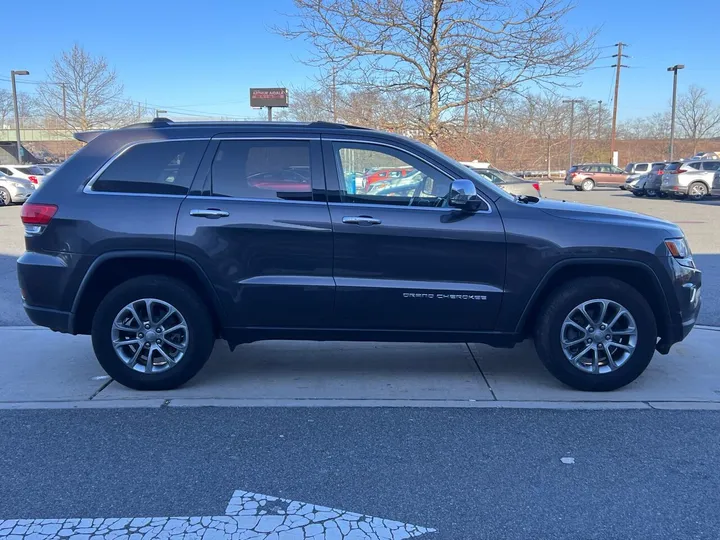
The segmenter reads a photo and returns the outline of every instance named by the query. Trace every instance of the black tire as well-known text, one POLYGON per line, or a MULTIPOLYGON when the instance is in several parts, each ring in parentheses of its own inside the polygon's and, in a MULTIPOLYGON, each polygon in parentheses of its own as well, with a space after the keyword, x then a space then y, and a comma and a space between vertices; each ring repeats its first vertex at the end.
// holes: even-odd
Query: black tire
POLYGON ((693 182, 688 188, 688 198, 694 201, 699 201, 705 198, 708 194, 708 190, 706 185, 702 182, 693 182))
POLYGON ((12 199, 10 194, 8 190, 4 188, 0 187, 0 207, 5 206, 10 206, 12 203, 12 199))
POLYGON ((653 356, 657 339, 657 329, 654 313, 642 294, 626 283, 616 279, 604 277, 588 277, 574 280, 560 287, 545 303, 537 319, 538 323, 535 329, 535 344, 539 357, 549 372, 562 382, 576 389, 586 391, 610 391, 623 387, 636 379, 647 367, 653 356), (615 370, 607 373, 594 374, 583 371, 572 364, 566 357, 561 344, 561 330, 565 319, 575 307, 586 301, 597 298, 616 301, 631 313, 637 327, 637 340, 635 349, 629 359, 615 370))
POLYGON ((204 366, 212 351, 215 340, 215 333, 211 316, 206 305, 189 286, 182 282, 168 277, 152 275, 130 279, 111 290, 100 303, 94 316, 92 326, 92 343, 97 358, 102 367, 114 380, 127 387, 138 390, 167 390, 177 388, 191 379, 204 366), (185 355, 175 366, 158 373, 145 373, 132 369, 118 357, 113 346, 111 332, 115 318, 123 308, 132 302, 145 298, 151 298, 161 300, 174 306, 183 316, 188 327, 185 355))
POLYGON ((647 197, 650 198, 654 198, 658 196, 658 192, 655 190, 651 189, 647 189, 646 192, 647 197))
POLYGON ((632 193, 634 196, 639 197, 643 197, 645 194, 641 191, 637 190, 633 190, 632 193))
POLYGON ((580 186, 582 191, 591 191, 593 190, 595 186, 595 182, 591 179, 586 179, 582 181, 581 186, 580 186))
POLYGON ((582 190, 581 186, 574 186, 575 190, 578 191, 582 191, 582 190))

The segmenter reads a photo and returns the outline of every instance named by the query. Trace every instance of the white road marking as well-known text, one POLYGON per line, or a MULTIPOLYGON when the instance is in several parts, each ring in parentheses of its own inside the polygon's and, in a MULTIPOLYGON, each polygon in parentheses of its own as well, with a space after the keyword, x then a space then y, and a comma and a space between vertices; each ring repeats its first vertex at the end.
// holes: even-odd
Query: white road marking
POLYGON ((562 463, 567 464, 573 464, 575 463, 575 459, 572 457, 562 457, 561 460, 562 463))
POLYGON ((233 495, 223 516, 177 517, 100 518, 30 519, 0 520, 0 538, 48 540, 54 538, 119 540, 152 539, 189 539, 288 540, 397 540, 415 537, 436 531, 433 529, 317 505, 238 490, 233 495))

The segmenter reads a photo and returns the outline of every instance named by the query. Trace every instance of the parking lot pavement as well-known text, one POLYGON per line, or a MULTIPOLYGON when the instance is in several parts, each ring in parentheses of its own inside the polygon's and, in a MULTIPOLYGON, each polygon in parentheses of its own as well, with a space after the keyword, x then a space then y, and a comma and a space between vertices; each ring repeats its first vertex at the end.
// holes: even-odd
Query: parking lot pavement
MULTIPOLYGON (((81 526, 86 536, 106 526, 109 534, 92 538, 129 538, 122 532, 146 526, 144 539, 167 527, 182 530, 194 518, 168 520, 168 516, 195 516, 195 527, 211 538, 228 537, 233 530, 255 526, 260 520, 252 512, 240 523, 227 515, 234 511, 228 500, 239 489, 350 512, 363 533, 322 535, 322 527, 308 527, 303 534, 269 535, 258 533, 233 536, 258 539, 407 538, 397 521, 437 531, 419 534, 420 540, 635 539, 672 540, 717 540, 720 520, 719 468, 720 440, 719 411, 396 408, 295 407, 247 408, 167 408, 114 410, 0 410, 0 475, 0 537, 15 532, 18 538, 48 538, 58 528, 50 519, 81 526), (379 517, 394 521, 395 535, 373 533, 379 517), (23 520, 34 520, 34 536, 23 520)), ((283 521, 282 513, 297 514, 299 503, 266 505, 275 527, 283 521)), ((315 519, 333 519, 333 514, 319 515, 315 519)))
POLYGON ((522 343, 512 350, 495 349, 482 345, 448 344, 402 344, 307 342, 262 342, 240 346, 232 354, 224 342, 219 342, 209 362, 196 378, 180 389, 161 392, 139 392, 128 389, 109 379, 94 358, 89 338, 57 334, 42 329, 2 328, 0 335, 4 348, 0 371, 0 408, 179 406, 347 406, 540 407, 608 407, 639 408, 658 407, 720 408, 720 362, 716 359, 720 345, 720 331, 695 329, 685 342, 675 346, 669 356, 656 355, 646 372, 632 384, 618 391, 606 393, 577 392, 562 385, 544 370, 530 342, 522 343))

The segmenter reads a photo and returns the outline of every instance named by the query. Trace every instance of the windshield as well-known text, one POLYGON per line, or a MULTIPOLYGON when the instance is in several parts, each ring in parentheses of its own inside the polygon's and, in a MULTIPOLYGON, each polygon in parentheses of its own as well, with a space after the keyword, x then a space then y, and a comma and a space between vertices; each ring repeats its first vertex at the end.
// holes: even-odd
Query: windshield
POLYGON ((633 167, 636 165, 634 163, 630 163, 626 166, 625 171, 626 173, 630 173, 633 171, 633 167))
POLYGON ((15 167, 18 171, 24 174, 41 176, 46 173, 39 167, 35 166, 24 166, 22 167, 15 167))

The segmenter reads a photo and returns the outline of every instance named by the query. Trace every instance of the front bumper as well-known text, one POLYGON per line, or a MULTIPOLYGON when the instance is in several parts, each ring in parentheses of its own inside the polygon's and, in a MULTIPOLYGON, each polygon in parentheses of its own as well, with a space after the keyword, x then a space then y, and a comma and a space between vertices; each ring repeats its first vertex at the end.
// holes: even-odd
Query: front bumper
POLYGON ((662 354, 667 354, 673 344, 684 340, 695 325, 701 308, 702 302, 701 298, 702 272, 696 268, 691 268, 679 265, 674 259, 668 258, 674 275, 673 282, 673 291, 678 304, 670 313, 670 319, 665 332, 655 348, 662 354))

